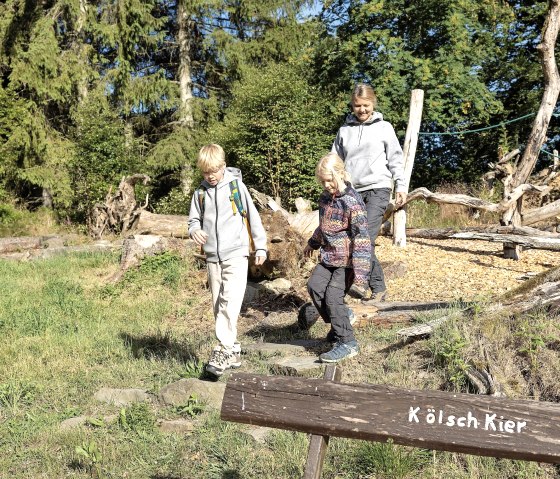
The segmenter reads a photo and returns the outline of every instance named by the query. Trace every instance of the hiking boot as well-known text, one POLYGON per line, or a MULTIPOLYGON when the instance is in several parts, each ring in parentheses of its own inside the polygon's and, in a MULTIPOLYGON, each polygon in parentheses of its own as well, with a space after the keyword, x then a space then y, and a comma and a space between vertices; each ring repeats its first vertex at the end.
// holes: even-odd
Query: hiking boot
POLYGON ((358 341, 354 340, 347 343, 337 342, 331 350, 327 352, 320 355, 319 358, 321 362, 330 363, 335 363, 344 359, 350 358, 356 356, 359 352, 359 347, 357 342, 358 341))
MULTIPOLYGON (((217 345, 213 350, 209 361, 205 369, 209 373, 218 377, 222 375, 227 369, 239 367, 241 364, 240 357, 236 359, 236 354, 232 351, 228 351, 220 345, 217 345)), ((239 349, 239 355, 240 353, 240 347, 239 349)))
POLYGON ((386 300, 387 296, 387 290, 382 290, 384 291, 376 292, 371 292, 371 294, 369 297, 365 297, 362 299, 362 303, 370 303, 383 302, 386 300))
POLYGON ((387 294, 387 290, 382 290, 384 291, 376 292, 377 293, 372 292, 372 295, 371 300, 375 302, 382 302, 386 300, 387 294))
POLYGON ((241 366, 241 346, 239 342, 235 342, 233 348, 232 352, 233 354, 233 359, 229 366, 232 368, 237 368, 241 366))

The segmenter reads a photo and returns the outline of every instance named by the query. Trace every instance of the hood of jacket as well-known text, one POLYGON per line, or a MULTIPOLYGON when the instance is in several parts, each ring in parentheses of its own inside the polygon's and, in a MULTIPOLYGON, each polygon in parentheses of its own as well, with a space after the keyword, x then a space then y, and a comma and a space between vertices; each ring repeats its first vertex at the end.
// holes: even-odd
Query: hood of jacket
POLYGON ((374 111, 366 121, 362 122, 361 122, 357 119, 353 113, 351 113, 346 117, 345 124, 350 125, 368 125, 374 122, 375 121, 381 121, 383 120, 383 116, 380 112, 374 111))

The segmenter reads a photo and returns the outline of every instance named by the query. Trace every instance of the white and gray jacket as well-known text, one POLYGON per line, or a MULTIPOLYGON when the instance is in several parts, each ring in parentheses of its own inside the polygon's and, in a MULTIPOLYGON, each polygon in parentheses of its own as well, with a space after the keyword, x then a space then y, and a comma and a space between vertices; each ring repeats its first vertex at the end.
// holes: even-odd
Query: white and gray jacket
POLYGON ((377 188, 392 188, 394 180, 396 192, 406 192, 403 155, 401 147, 391 124, 383 119, 382 113, 374 112, 366 122, 360 123, 353 114, 348 115, 345 124, 339 129, 331 151, 338 154, 345 161, 345 169, 350 173, 353 186, 357 191, 361 192, 377 188))
POLYGON ((250 251, 248 231, 244 221, 240 213, 234 214, 230 198, 231 194, 229 183, 237 178, 240 196, 244 207, 247 213, 247 217, 251 230, 257 256, 266 256, 267 246, 266 234, 260 216, 244 183, 226 169, 223 179, 214 187, 203 180, 200 188, 195 191, 191 201, 188 224, 189 235, 201 228, 209 236, 203 247, 208 262, 218 262, 241 256, 249 256, 250 251), (203 208, 201 208, 199 197, 200 189, 204 192, 203 208), (203 217, 200 216, 203 209, 203 217))

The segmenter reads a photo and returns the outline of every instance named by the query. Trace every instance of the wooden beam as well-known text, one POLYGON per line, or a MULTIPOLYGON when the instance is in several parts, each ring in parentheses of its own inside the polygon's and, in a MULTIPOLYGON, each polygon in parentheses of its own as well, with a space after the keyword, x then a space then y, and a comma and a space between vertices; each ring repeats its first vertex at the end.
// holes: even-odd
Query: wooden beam
POLYGON ((527 400, 516 400, 437 391, 407 390, 383 385, 345 384, 318 379, 238 373, 232 375, 227 383, 221 410, 221 418, 225 420, 327 436, 333 436, 384 442, 389 440, 402 445, 487 456, 553 463, 560 463, 560 405, 527 400))

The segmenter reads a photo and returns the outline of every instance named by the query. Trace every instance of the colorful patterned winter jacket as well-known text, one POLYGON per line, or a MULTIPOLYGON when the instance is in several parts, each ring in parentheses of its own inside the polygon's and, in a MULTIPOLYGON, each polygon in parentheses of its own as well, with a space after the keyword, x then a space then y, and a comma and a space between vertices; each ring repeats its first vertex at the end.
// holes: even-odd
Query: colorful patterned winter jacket
POLYGON ((370 239, 367 229, 367 217, 364 203, 360 195, 348 182, 344 192, 336 195, 332 195, 326 191, 319 197, 319 225, 308 242, 309 246, 315 250, 320 248, 320 260, 325 266, 350 268, 354 269, 354 283, 363 286, 367 284, 370 269, 371 253, 371 246, 370 239))

